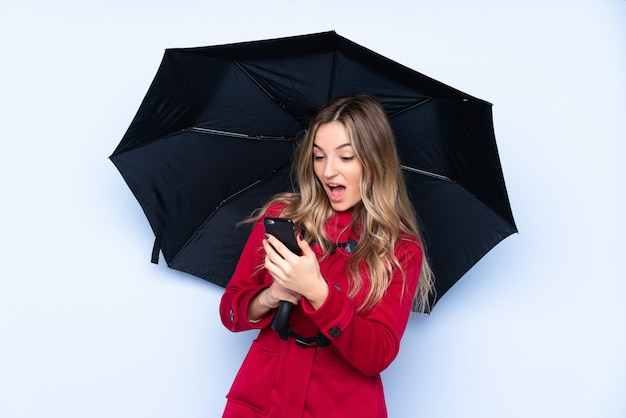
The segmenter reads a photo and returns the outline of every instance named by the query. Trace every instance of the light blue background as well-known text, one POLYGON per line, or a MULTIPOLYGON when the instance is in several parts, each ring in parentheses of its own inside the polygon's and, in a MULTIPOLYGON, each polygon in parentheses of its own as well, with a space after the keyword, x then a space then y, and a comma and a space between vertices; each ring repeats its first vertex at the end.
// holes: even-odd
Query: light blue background
POLYGON ((383 375, 390 417, 469 418, 565 417, 618 418, 626 417, 626 251, 625 236, 626 151, 626 0, 436 1, 230 1, 55 1, 1 0, 0 5, 0 186, 0 417, 185 418, 220 416, 230 384, 254 335, 227 333, 217 318, 222 288, 149 261, 153 237, 142 211, 112 163, 107 159, 125 132, 151 82, 166 48, 201 46, 336 30, 339 34, 458 89, 494 103, 495 131, 512 207, 520 231, 495 248, 442 299, 430 317, 411 318, 398 359, 383 375))

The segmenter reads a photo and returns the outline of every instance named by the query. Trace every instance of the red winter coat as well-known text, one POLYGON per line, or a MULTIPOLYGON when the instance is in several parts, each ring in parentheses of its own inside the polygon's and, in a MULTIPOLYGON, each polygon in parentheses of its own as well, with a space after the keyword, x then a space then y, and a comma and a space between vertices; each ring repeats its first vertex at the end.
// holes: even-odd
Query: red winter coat
MULTIPOLYGON (((403 276, 398 270, 394 273, 391 284, 381 302, 369 312, 354 312, 368 286, 354 301, 347 297, 348 281, 343 267, 348 255, 341 249, 319 262, 321 273, 330 286, 327 300, 316 310, 303 298, 293 311, 290 322, 292 331, 304 337, 315 337, 319 331, 332 342, 326 348, 306 348, 299 346, 293 337, 283 341, 275 330, 271 330, 272 313, 254 324, 247 319, 247 309, 252 298, 263 289, 270 286, 272 278, 264 269, 257 271, 264 259, 262 244, 264 229, 261 221, 254 226, 234 274, 223 295, 220 307, 221 320, 228 329, 235 332, 253 329, 260 330, 243 363, 227 396, 228 400, 223 417, 347 418, 386 417, 387 415, 380 373, 387 368, 397 355, 410 312, 412 299, 416 290, 423 253, 415 240, 401 240, 396 247, 396 254, 406 274, 406 286, 403 291, 403 276)), ((359 238, 349 231, 336 235, 351 223, 351 213, 337 213, 327 224, 328 237, 336 242, 346 242, 349 237, 359 238)), ((274 206, 268 211, 267 216, 278 216, 281 206, 274 206)), ((321 252, 318 244, 312 247, 320 260, 321 252)))

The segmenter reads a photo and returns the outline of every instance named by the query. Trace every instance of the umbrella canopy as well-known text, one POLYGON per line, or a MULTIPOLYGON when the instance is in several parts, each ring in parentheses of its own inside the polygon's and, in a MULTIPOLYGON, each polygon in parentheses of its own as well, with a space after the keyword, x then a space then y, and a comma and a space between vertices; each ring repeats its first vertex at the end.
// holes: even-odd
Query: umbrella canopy
POLYGON ((155 234, 154 263, 160 250, 169 266, 224 286, 228 283, 252 226, 238 224, 274 194, 291 189, 290 168, 296 141, 306 130, 310 120, 325 103, 336 97, 364 93, 372 94, 382 103, 392 123, 411 199, 421 221, 428 252, 436 278, 436 301, 481 258, 500 241, 516 231, 507 195, 495 140, 490 103, 471 96, 399 64, 332 32, 199 48, 168 49, 151 86, 128 130, 110 157, 139 201, 155 234))

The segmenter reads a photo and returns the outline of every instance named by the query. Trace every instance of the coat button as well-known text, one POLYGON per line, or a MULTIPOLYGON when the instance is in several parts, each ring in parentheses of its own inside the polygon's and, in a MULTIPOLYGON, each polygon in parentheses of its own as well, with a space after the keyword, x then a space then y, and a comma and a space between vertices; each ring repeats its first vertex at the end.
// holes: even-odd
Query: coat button
POLYGON ((338 327, 334 327, 330 329, 329 334, 331 337, 335 338, 341 335, 341 331, 338 327))
POLYGON ((231 321, 234 322, 235 317, 234 314, 233 310, 231 309, 229 313, 231 321))
POLYGON ((334 287, 339 291, 341 291, 341 287, 337 284, 333 284, 334 287))

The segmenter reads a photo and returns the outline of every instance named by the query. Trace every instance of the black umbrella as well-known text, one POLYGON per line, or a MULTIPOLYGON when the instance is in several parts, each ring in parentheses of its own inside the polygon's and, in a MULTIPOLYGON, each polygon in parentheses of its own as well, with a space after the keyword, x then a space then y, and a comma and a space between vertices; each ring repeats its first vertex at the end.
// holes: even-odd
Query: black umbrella
POLYGON ((388 59, 332 32, 318 34, 199 48, 168 49, 152 84, 128 130, 110 158, 117 167, 141 205, 155 234, 154 263, 160 249, 169 266, 224 286, 230 279, 251 227, 237 225, 274 193, 290 190, 290 164, 296 140, 306 129, 310 120, 322 106, 332 98, 359 93, 371 93, 382 103, 392 122, 412 201, 421 219, 429 254, 436 277, 437 299, 495 245, 516 230, 506 191, 493 130, 491 104, 468 95, 388 59))

